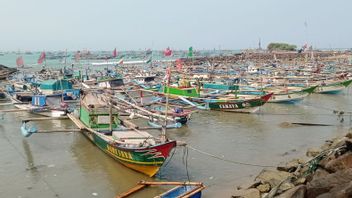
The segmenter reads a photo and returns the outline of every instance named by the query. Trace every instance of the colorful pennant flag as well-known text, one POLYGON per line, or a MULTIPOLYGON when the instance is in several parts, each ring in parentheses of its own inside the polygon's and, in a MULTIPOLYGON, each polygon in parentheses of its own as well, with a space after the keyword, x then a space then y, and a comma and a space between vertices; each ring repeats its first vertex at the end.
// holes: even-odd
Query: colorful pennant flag
POLYGON ((22 56, 20 56, 16 59, 16 63, 17 67, 24 67, 24 62, 22 56))
POLYGON ((169 66, 166 70, 165 76, 164 79, 166 81, 166 85, 169 85, 171 80, 171 69, 169 66))
POLYGON ((78 50, 75 54, 75 61, 78 62, 80 61, 81 57, 81 52, 79 51, 78 50))
POLYGON ((114 58, 118 57, 117 56, 117 52, 116 47, 113 51, 112 56, 114 58))
POLYGON ((42 64, 43 62, 46 58, 46 53, 43 51, 40 56, 37 62, 38 64, 42 64))
POLYGON ((124 63, 122 58, 118 63, 120 65, 122 65, 124 63))
POLYGON ((193 47, 191 47, 193 46, 189 47, 188 52, 188 57, 193 57, 193 47))
POLYGON ((182 68, 183 63, 181 59, 177 59, 176 62, 176 67, 179 72, 180 70, 181 72, 182 68))
POLYGON ((169 47, 165 49, 164 52, 164 56, 171 56, 172 55, 172 51, 169 47))

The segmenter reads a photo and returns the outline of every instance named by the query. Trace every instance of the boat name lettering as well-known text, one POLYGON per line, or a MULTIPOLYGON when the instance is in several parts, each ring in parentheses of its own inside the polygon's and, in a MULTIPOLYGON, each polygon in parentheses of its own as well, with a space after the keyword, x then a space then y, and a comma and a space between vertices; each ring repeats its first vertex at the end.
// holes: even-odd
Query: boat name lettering
POLYGON ((125 158, 132 160, 132 155, 128 152, 122 151, 115 148, 109 145, 107 145, 107 151, 115 155, 120 157, 125 158))
POLYGON ((223 109, 229 109, 232 108, 230 109, 238 108, 238 105, 236 104, 222 104, 218 106, 223 109))

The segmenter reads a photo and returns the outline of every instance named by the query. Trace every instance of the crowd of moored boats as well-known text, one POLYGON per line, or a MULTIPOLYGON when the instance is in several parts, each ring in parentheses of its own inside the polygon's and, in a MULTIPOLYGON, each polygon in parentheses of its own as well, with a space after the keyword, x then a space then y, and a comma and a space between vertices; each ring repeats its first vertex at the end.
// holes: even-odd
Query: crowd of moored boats
MULTIPOLYGON (((2 105, 13 105, 17 109, 0 110, 4 113, 9 112, 24 111, 45 117, 68 118, 95 144, 106 153, 127 167, 152 177, 156 174, 168 157, 173 148, 184 143, 168 139, 166 132, 167 128, 178 128, 190 121, 191 114, 197 111, 204 111, 213 110, 240 113, 253 113, 267 103, 295 103, 303 100, 311 94, 336 94, 342 91, 352 83, 349 64, 342 65, 327 63, 320 63, 300 65, 291 65, 269 64, 257 66, 251 65, 233 67, 237 73, 224 73, 217 75, 209 70, 189 73, 188 68, 180 68, 177 61, 168 61, 157 66, 152 63, 143 62, 139 64, 125 66, 121 64, 113 65, 103 65, 94 71, 89 66, 71 67, 67 66, 56 70, 45 67, 37 71, 19 67, 17 72, 6 73, 0 94, 2 105), (144 120, 143 124, 136 124, 135 120, 144 120), (156 135, 152 135, 155 130, 161 131, 156 135)), ((27 137, 41 131, 24 122, 21 128, 22 134, 27 137)))

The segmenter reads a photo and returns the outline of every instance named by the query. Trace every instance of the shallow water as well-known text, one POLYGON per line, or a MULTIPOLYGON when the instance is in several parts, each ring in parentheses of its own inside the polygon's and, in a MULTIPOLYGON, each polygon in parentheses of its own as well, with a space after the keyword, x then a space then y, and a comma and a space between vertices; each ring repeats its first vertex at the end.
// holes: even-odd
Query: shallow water
MULTIPOLYGON (((345 116, 343 124, 331 110, 352 111, 351 88, 338 95, 312 95, 301 102, 296 104, 267 104, 261 108, 259 114, 241 114, 210 111, 204 111, 193 114, 192 119, 187 126, 180 129, 167 130, 170 138, 185 141, 194 148, 234 161, 262 165, 276 165, 281 162, 296 157, 303 157, 307 148, 320 146, 327 139, 345 134, 351 126, 350 116, 345 116), (315 127, 286 125, 282 122, 306 122, 331 124, 335 126, 315 127)), ((150 178, 124 167, 102 152, 80 133, 35 134, 28 138, 23 138, 20 134, 20 127, 21 119, 32 116, 26 113, 7 113, 0 124, 0 197, 79 197, 113 197, 118 193, 124 191, 133 186, 140 180, 149 180, 150 178)), ((162 168, 156 179, 182 181, 187 180, 189 175, 191 180, 204 182, 207 187, 204 191, 204 197, 229 197, 236 186, 255 177, 263 167, 243 165, 227 162, 210 157, 189 149, 186 161, 187 151, 182 147, 176 149, 175 154, 167 166, 162 168), (188 171, 187 177, 186 162, 188 171)), ((75 126, 69 121, 43 121, 36 124, 39 129, 61 128, 71 128, 75 126)), ((151 197, 163 189, 153 188, 137 197, 151 197)))

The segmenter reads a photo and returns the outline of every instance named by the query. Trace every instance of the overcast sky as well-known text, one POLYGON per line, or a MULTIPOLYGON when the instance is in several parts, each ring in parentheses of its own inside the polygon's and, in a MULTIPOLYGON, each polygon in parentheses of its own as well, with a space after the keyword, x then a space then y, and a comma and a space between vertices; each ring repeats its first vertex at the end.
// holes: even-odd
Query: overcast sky
POLYGON ((169 46, 174 49, 187 49, 192 46, 196 49, 233 49, 256 48, 260 37, 264 47, 271 42, 286 42, 301 45, 307 42, 318 48, 345 48, 352 47, 352 0, 346 0, 207 0, 83 0, 0 0, 1 31, 0 36, 0 50, 61 50, 65 49, 74 50, 80 49, 103 50, 110 50, 116 47, 119 50, 144 49, 148 48, 163 49, 169 46))

